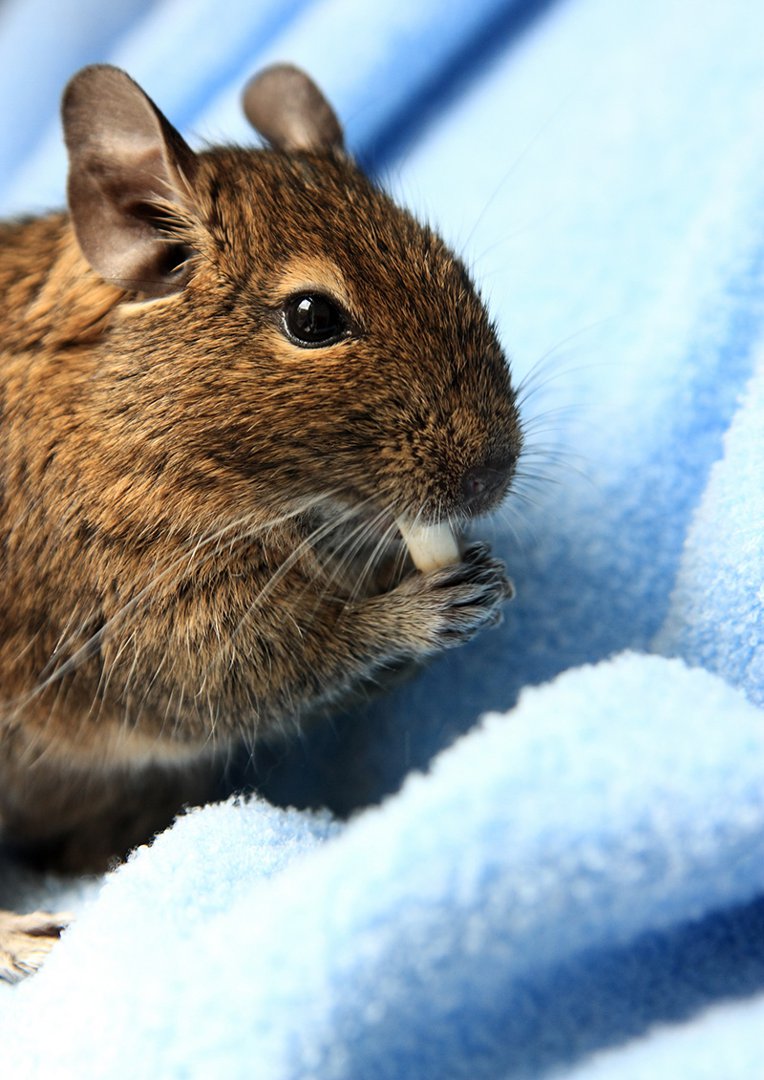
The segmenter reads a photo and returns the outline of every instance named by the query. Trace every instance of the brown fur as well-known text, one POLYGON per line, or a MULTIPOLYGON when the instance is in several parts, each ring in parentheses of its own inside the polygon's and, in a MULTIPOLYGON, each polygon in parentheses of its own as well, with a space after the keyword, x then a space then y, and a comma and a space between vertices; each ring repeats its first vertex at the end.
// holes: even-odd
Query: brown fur
POLYGON ((425 658, 491 622, 509 589, 501 567, 478 547, 461 564, 426 575, 411 572, 391 523, 401 512, 462 522, 504 495, 520 446, 519 424, 507 367, 486 312, 463 267, 438 237, 398 208, 335 148, 325 152, 217 149, 198 155, 188 197, 163 211, 163 234, 192 253, 185 286, 151 301, 103 280, 87 265, 65 213, 0 228, 0 560, 0 821, 17 841, 36 846, 68 865, 103 864, 161 827, 183 801, 206 797, 200 772, 180 767, 248 738, 287 728, 395 664, 425 658), (289 294, 312 289, 336 295, 354 320, 353 335, 328 348, 302 349, 283 335, 279 312, 289 294), (502 470, 502 483, 482 504, 466 506, 462 478, 475 465, 502 470), (168 780, 157 780, 156 763, 166 763, 168 780))

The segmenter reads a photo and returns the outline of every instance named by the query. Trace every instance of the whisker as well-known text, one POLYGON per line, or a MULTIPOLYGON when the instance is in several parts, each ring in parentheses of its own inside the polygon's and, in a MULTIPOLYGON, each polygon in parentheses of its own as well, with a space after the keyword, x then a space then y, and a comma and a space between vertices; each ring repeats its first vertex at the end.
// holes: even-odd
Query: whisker
POLYGON ((562 99, 542 123, 510 165, 503 175, 481 210, 462 246, 463 251, 467 247, 491 207, 507 183, 534 147, 568 104, 568 97, 562 99))
POLYGON ((322 596, 327 596, 329 588, 357 558, 367 542, 373 540, 377 532, 377 528, 389 515, 393 520, 384 532, 383 537, 375 547, 371 557, 366 560, 366 564, 358 573, 349 597, 352 602, 357 598, 373 571, 377 552, 382 550, 389 542, 388 537, 394 534, 397 528, 394 519, 394 514, 390 508, 384 507, 372 519, 362 519, 358 527, 350 532, 344 539, 342 545, 346 549, 344 554, 338 561, 327 582, 327 586, 322 592, 322 596))
POLYGON ((357 515, 358 507, 340 512, 338 518, 325 521, 304 538, 279 566, 274 572, 271 577, 252 601, 234 629, 232 637, 238 636, 244 623, 251 614, 272 592, 276 585, 305 554, 319 542, 344 523, 357 515))
MULTIPOLYGON (((55 682, 76 670, 84 662, 98 651, 106 637, 131 616, 137 614, 143 602, 161 585, 166 585, 172 574, 180 569, 174 581, 180 581, 184 572, 190 572, 195 558, 201 551, 231 533, 231 543, 239 542, 261 531, 267 531, 305 512, 307 505, 322 502, 325 496, 313 500, 303 501, 297 506, 273 519, 258 523, 253 522, 257 512, 251 511, 211 533, 193 538, 191 550, 186 547, 167 564, 158 569, 155 562, 153 575, 145 585, 65 660, 50 670, 56 663, 56 656, 75 642, 86 623, 80 622, 77 632, 68 634, 59 644, 43 670, 37 684, 27 696, 16 703, 16 708, 23 708, 55 682)), ((67 633, 71 619, 63 633, 67 633)))
POLYGON ((398 529, 393 519, 379 538, 377 543, 369 555, 364 566, 358 576, 357 582, 351 591, 350 600, 355 602, 368 581, 373 575, 379 562, 398 529))

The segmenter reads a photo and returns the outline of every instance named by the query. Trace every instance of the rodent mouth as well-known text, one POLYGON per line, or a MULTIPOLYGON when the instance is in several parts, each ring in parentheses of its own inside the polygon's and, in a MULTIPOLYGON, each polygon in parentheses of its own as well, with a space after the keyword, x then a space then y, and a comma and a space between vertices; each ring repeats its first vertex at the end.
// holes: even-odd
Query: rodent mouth
POLYGON ((449 523, 426 524, 416 517, 369 512, 348 507, 343 511, 327 512, 326 508, 309 522, 310 541, 335 586, 351 595, 370 595, 388 591, 406 577, 417 572, 426 573, 457 562, 461 559, 460 537, 449 523))

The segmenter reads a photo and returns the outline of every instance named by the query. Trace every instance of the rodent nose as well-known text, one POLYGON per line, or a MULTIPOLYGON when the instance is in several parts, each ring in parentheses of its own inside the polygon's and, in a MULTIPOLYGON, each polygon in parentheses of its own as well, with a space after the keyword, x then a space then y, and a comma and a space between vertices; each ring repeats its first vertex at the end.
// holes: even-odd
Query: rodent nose
POLYGON ((462 494, 465 505, 468 510, 477 512, 490 506, 499 492, 506 484, 512 468, 494 464, 471 467, 465 473, 462 480, 462 494))

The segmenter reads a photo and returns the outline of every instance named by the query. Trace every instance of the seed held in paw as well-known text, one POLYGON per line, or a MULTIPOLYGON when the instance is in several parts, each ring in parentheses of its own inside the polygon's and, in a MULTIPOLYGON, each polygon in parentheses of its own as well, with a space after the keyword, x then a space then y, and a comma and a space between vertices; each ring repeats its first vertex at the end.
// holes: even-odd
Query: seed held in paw
POLYGON ((396 523, 413 562, 418 570, 426 572, 454 564, 460 560, 460 551, 456 535, 449 524, 426 525, 412 522, 401 516, 396 523))

